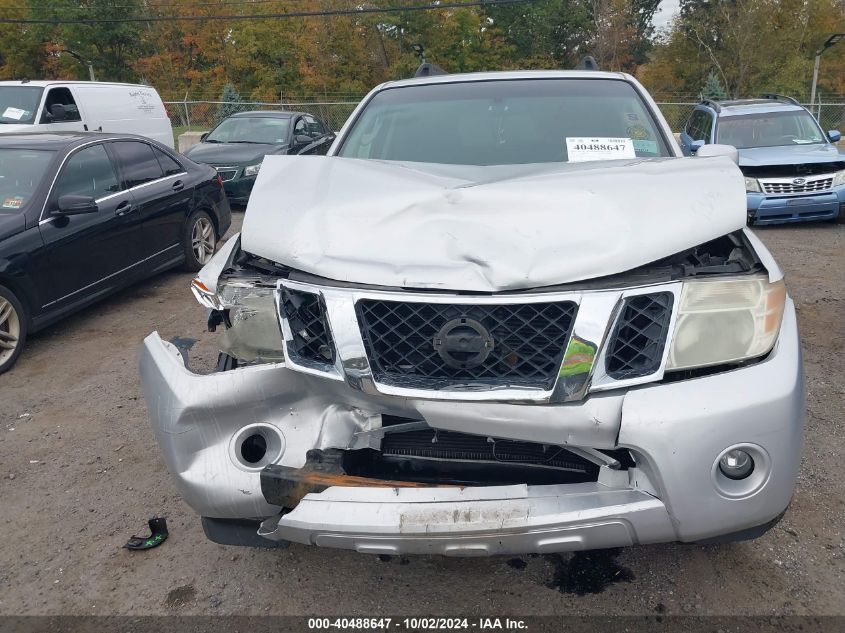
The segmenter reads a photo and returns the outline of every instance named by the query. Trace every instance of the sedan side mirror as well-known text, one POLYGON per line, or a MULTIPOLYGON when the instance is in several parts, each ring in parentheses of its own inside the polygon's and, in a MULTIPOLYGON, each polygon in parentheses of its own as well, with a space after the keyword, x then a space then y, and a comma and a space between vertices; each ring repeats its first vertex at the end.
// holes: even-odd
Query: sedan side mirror
POLYGON ((304 145, 309 144, 314 140, 310 136, 306 135, 300 134, 296 135, 294 140, 296 145, 304 145))
POLYGON ((696 154, 705 144, 705 140, 692 140, 689 147, 692 154, 696 154))
POLYGON ((203 142, 208 137, 209 133, 210 132, 205 132, 201 134, 200 138, 200 142, 203 142))
POLYGON ((841 133, 837 130, 830 130, 826 133, 830 141, 834 143, 839 142, 841 139, 841 133))
POLYGON ((59 197, 57 205, 58 206, 57 213, 64 215, 73 215, 90 213, 94 213, 98 211, 98 205, 93 197, 72 194, 68 194, 59 197))
POLYGON ((52 104, 49 109, 50 116, 52 121, 63 121, 67 118, 67 114, 66 110, 64 106, 60 104, 52 104))
POLYGON ((702 146, 696 153, 696 157, 713 157, 724 156, 729 158, 736 164, 738 164, 738 152, 735 146, 723 144, 708 144, 702 146))

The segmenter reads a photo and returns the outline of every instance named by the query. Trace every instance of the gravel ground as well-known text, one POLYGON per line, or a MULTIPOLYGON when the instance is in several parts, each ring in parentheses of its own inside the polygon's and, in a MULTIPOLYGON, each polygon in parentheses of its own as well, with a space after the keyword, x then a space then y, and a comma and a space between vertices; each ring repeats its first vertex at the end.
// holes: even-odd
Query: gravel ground
POLYGON ((841 423, 845 402, 845 330, 842 319, 845 277, 845 224, 766 228, 758 231, 787 272, 789 289, 799 308, 809 395, 803 465, 793 504, 782 522, 758 541, 721 546, 661 545, 575 555, 481 559, 419 557, 387 559, 295 545, 286 550, 258 550, 219 546, 204 539, 199 520, 180 498, 170 480, 150 431, 136 368, 137 351, 142 338, 155 328, 167 339, 178 335, 199 340, 191 351, 193 366, 209 368, 216 357, 215 336, 204 331, 203 313, 188 291, 189 274, 169 272, 109 299, 32 338, 16 369, 0 377, 0 528, 6 536, 0 547, 0 614, 363 614, 647 614, 845 614, 845 486, 840 463, 845 457, 845 434, 841 423), (147 517, 167 515, 171 536, 162 547, 139 553, 120 548, 130 535, 145 532, 147 517))

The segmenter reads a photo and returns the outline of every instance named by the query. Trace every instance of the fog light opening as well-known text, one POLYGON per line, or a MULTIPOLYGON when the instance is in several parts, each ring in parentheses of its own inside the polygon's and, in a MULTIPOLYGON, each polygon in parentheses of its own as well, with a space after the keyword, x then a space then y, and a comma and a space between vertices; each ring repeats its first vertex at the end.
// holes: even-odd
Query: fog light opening
POLYGON ((732 480, 741 480, 747 478, 754 470, 755 464, 753 459, 750 454, 741 449, 734 449, 725 453, 719 460, 719 471, 726 477, 732 480))
POLYGON ((232 460, 239 468, 250 472, 259 471, 267 465, 278 461, 283 455, 285 448, 285 439, 280 429, 271 424, 257 423, 243 428, 233 436, 229 448, 229 453, 232 460))
POLYGON ((257 464, 263 459, 267 451, 267 443, 265 438, 261 435, 256 433, 249 436, 245 439, 241 445, 241 457, 249 464, 257 464))

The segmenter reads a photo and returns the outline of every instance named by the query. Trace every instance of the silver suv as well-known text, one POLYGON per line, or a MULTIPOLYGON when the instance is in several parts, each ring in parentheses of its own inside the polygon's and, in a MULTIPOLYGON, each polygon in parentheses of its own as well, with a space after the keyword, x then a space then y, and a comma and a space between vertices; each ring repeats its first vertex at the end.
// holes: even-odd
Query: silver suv
POLYGON ((696 157, 684 157, 651 97, 631 76, 594 71, 443 75, 380 85, 362 101, 325 157, 266 157, 253 191, 240 236, 230 240, 192 283, 194 296, 211 311, 211 325, 222 325, 220 372, 201 376, 187 370, 177 348, 153 333, 143 342, 141 373, 153 429, 178 490, 202 518, 207 537, 221 543, 274 546, 292 541, 374 554, 433 553, 454 556, 575 550, 669 541, 734 540, 759 536, 785 511, 792 495, 800 456, 804 406, 802 361, 793 303, 786 293, 782 272, 761 242, 746 227, 745 187, 733 147, 703 146, 696 157))

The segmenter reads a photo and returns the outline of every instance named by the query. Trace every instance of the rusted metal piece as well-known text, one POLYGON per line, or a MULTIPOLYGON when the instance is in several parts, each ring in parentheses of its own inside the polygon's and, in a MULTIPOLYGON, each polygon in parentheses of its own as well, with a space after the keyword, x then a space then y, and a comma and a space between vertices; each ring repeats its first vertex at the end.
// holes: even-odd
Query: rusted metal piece
POLYGON ((300 469, 277 465, 267 465, 261 473, 261 485, 262 493, 268 503, 291 509, 295 507, 307 494, 321 492, 330 487, 357 487, 422 488, 439 487, 424 483, 377 479, 347 475, 342 467, 340 451, 332 451, 312 450, 307 453, 305 466, 300 469))

